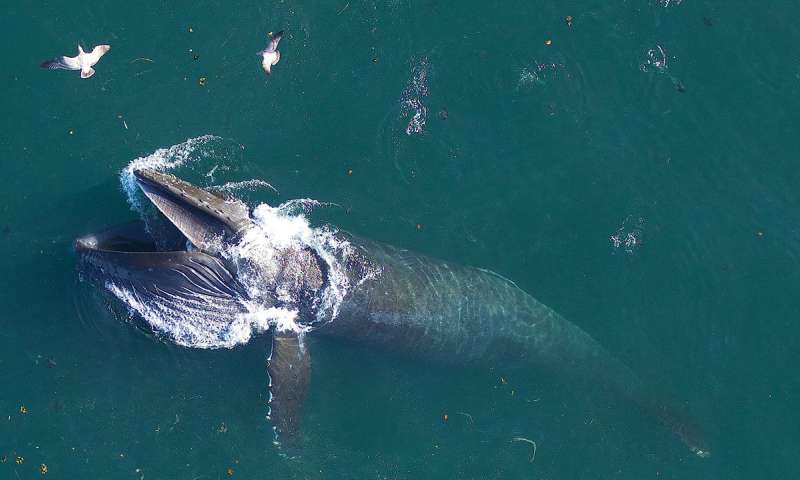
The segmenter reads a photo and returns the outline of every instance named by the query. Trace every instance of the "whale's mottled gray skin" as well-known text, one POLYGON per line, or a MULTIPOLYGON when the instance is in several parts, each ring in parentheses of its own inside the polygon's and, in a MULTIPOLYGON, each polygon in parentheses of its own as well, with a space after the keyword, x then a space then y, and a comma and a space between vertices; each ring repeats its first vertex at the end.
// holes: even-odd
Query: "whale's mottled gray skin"
MULTIPOLYGON (((363 270, 363 264, 375 265, 379 271, 345 296, 338 318, 319 329, 320 333, 356 339, 416 356, 447 362, 467 363, 494 360, 510 363, 530 363, 553 367, 590 366, 598 362, 608 363, 608 353, 587 334, 523 291, 510 281, 492 272, 446 262, 398 248, 350 236, 348 241, 357 247, 362 259, 351 263, 350 269, 363 270)), ((635 376, 619 362, 612 362, 617 374, 632 380, 635 376)))
POLYGON ((361 278, 363 270, 378 266, 380 273, 368 278, 345 297, 338 317, 318 330, 319 334, 343 337, 407 355, 449 363, 479 363, 488 361, 503 365, 528 365, 566 374, 574 378, 590 379, 604 385, 630 401, 670 429, 698 456, 707 457, 710 452, 700 428, 688 417, 658 396, 629 369, 584 331, 504 278, 492 272, 446 262, 398 248, 350 236, 349 241, 360 254, 348 266, 353 279, 361 278))
MULTIPOLYGON (((699 427, 650 391, 629 368, 610 354, 588 334, 504 278, 489 271, 453 264, 344 233, 337 234, 353 248, 341 261, 351 284, 339 307, 338 315, 316 311, 316 305, 329 280, 325 265, 310 248, 285 251, 278 261, 285 265, 300 265, 304 278, 297 295, 308 300, 299 308, 303 322, 319 325, 311 334, 344 338, 419 358, 453 364, 484 363, 531 366, 597 381, 633 403, 674 432, 696 455, 703 457, 710 453, 699 427)), ((200 250, 188 252, 119 252, 99 235, 80 238, 75 244, 87 272, 127 282, 144 296, 153 290, 191 298, 193 292, 203 293, 225 306, 225 297, 236 298, 244 294, 236 280, 236 272, 218 257, 219 238, 235 240, 252 220, 243 204, 227 200, 167 174, 145 170, 135 173, 141 189, 163 214, 200 250)), ((288 438, 299 428, 303 400, 310 382, 311 361, 301 335, 277 331, 273 333, 273 350, 269 364, 272 417, 278 431, 288 438)), ((208 306, 209 310, 219 314, 219 307, 208 306)), ((115 235, 134 237, 124 231, 115 235)))

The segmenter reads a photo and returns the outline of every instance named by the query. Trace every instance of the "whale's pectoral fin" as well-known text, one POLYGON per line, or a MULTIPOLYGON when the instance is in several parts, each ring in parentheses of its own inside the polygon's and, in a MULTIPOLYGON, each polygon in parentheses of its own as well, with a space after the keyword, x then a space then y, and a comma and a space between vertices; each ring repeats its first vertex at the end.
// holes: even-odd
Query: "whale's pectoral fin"
POLYGON ((311 373, 310 357, 304 345, 302 335, 291 333, 275 333, 273 337, 272 350, 268 363, 268 371, 270 378, 270 418, 276 433, 276 440, 282 443, 292 443, 296 440, 301 421, 302 408, 306 395, 311 373))

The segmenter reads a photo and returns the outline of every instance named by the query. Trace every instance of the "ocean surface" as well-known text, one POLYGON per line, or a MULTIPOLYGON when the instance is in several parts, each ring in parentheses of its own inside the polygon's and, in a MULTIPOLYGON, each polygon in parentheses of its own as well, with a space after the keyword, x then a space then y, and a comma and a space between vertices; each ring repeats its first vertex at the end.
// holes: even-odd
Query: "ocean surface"
POLYGON ((449 2, 396 0, 312 2, 199 1, 6 2, 0 20, 3 44, 0 217, 0 478, 207 479, 237 478, 450 479, 785 479, 800 476, 800 325, 800 191, 798 118, 800 114, 800 3, 709 2, 700 0, 449 2), (713 454, 704 460, 693 455, 668 432, 589 386, 575 386, 553 372, 509 370, 502 363, 466 368, 435 364, 309 335, 314 368, 303 420, 303 450, 290 453, 275 447, 267 416, 269 336, 262 334, 232 348, 204 349, 181 347, 138 328, 122 304, 78 278, 71 242, 82 235, 137 218, 120 180, 132 161, 166 162, 191 158, 193 181, 208 185, 257 180, 236 186, 253 206, 308 198, 322 203, 301 218, 439 258, 496 271, 585 330, 650 383, 688 410, 706 430, 713 454), (38 64, 59 54, 75 55, 77 44, 113 46, 85 81, 74 71, 44 71, 38 64), (277 30, 285 30, 280 61, 266 77, 255 54, 277 30))

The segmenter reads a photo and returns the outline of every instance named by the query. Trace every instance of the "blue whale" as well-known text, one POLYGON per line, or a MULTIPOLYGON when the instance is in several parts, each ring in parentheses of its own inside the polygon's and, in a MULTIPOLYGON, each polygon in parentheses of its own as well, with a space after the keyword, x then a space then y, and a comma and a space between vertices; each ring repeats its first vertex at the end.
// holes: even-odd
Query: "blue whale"
POLYGON ((252 211, 240 200, 209 189, 204 189, 166 173, 150 169, 133 171, 138 187, 180 236, 179 248, 159 248, 140 224, 126 225, 76 239, 75 248, 82 277, 118 291, 124 291, 139 304, 168 315, 177 323, 197 316, 216 319, 208 328, 221 329, 240 320, 254 302, 272 312, 291 312, 291 322, 278 316, 270 317, 269 330, 272 335, 272 351, 268 366, 270 381, 270 417, 279 438, 291 439, 300 427, 303 403, 310 384, 311 356, 304 341, 306 334, 343 338, 434 362, 469 364, 490 361, 494 364, 531 366, 601 383, 674 433, 696 456, 705 457, 711 453, 700 427, 679 409, 662 400, 627 367, 582 330, 507 280, 490 271, 453 264, 335 230, 330 239, 348 246, 345 254, 339 254, 334 272, 331 260, 307 245, 272 243, 265 261, 254 261, 229 255, 232 246, 251 240, 254 234, 271 237, 269 228, 255 229, 252 211), (335 284, 348 286, 340 289, 333 308, 328 300, 335 284))

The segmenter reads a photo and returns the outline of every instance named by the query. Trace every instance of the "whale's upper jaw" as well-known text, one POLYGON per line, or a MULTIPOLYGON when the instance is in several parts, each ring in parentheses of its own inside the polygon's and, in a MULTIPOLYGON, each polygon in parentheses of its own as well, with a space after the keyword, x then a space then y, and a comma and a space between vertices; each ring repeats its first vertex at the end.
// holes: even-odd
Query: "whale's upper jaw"
POLYGON ((251 226, 251 221, 248 207, 240 201, 233 199, 227 199, 191 184, 172 175, 150 169, 141 169, 133 172, 139 187, 157 209, 167 217, 189 241, 201 250, 213 254, 219 253, 223 244, 231 242, 251 226))

